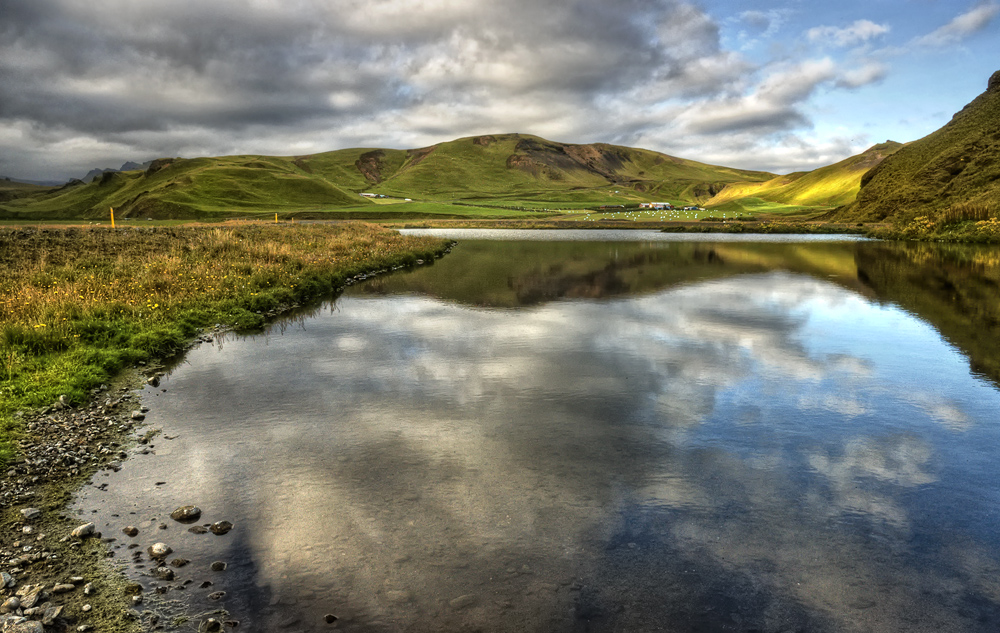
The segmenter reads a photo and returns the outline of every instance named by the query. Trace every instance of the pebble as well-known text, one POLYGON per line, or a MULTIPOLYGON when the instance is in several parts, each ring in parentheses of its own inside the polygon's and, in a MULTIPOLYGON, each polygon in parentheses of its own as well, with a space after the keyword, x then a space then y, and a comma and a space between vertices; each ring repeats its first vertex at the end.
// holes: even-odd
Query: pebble
POLYGON ((89 604, 84 604, 81 608, 82 611, 86 613, 91 611, 93 607, 89 604))
POLYGON ((82 539, 94 535, 96 531, 96 527, 94 523, 87 523, 72 529, 71 536, 82 539))
POLYGON ((66 593, 75 590, 75 585, 67 583, 57 584, 53 587, 52 592, 57 594, 62 593, 66 593))
POLYGON ((187 530, 190 532, 196 534, 204 534, 208 532, 208 529, 202 526, 198 525, 192 527, 187 530))
POLYGON ((127 526, 121 530, 123 533, 130 537, 134 537, 138 535, 139 531, 135 526, 127 526))
POLYGON ((21 509, 21 513, 24 519, 29 521, 37 519, 41 516, 41 510, 33 507, 21 509))
POLYGON ((170 554, 173 550, 167 545, 161 542, 158 542, 148 547, 147 551, 151 559, 160 559, 170 554))
POLYGON ((152 572, 153 577, 162 580, 167 581, 171 581, 175 579, 175 574, 173 570, 167 567, 162 566, 155 568, 152 572))
POLYGON ((141 421, 145 419, 145 414, 138 410, 134 410, 136 411, 132 411, 130 416, 132 420, 137 421, 141 421))
POLYGON ((21 604, 20 599, 16 596, 14 596, 9 598, 0 605, 0 613, 4 613, 4 614, 13 612, 20 608, 21 604))
POLYGON ((169 564, 174 567, 179 568, 185 566, 190 562, 188 559, 180 558, 179 557, 171 560, 169 564))
POLYGON ((225 571, 227 567, 227 563, 223 561, 215 561, 211 563, 210 568, 213 571, 225 571))
POLYGON ((201 509, 194 505, 187 505, 176 508, 170 515, 173 520, 180 522, 190 522, 195 521, 200 517, 202 513, 201 509))
POLYGON ((228 533, 234 526, 231 522, 223 520, 212 524, 209 529, 214 534, 218 535, 222 535, 228 533))
POLYGON ((220 600, 226 596, 226 592, 222 591, 218 591, 208 594, 208 598, 212 600, 220 600))

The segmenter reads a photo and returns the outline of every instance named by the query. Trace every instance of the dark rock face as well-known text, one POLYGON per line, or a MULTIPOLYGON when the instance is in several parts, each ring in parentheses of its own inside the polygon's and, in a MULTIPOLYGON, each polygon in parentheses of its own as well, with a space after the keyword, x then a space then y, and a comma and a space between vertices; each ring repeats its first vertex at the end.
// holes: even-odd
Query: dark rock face
POLYGON ((996 91, 1000 91, 1000 71, 998 71, 993 74, 989 80, 988 85, 988 92, 996 91))

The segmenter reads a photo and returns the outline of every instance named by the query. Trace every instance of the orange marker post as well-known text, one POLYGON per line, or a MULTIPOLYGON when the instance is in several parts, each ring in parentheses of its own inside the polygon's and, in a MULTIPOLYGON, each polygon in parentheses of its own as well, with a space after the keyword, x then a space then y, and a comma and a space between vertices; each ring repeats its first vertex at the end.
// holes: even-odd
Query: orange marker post
POLYGON ((275 222, 277 225, 278 221, 278 215, 279 214, 275 213, 275 222))
POLYGON ((113 209, 114 208, 110 207, 109 206, 110 210, 111 224, 112 228, 115 228, 114 214, 113 209))

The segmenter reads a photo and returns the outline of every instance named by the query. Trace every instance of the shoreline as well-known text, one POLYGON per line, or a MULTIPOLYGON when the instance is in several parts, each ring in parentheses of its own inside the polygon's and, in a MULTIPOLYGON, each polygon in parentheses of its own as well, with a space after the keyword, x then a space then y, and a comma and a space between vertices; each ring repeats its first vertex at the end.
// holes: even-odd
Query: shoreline
MULTIPOLYGON (((191 348, 233 328, 220 326, 199 331, 178 352, 122 369, 107 383, 91 389, 85 401, 75 407, 65 397, 43 408, 13 414, 22 431, 14 442, 18 448, 17 456, 1 465, 0 484, 0 606, 0 629, 29 633, 60 631, 134 633, 152 630, 169 618, 175 623, 187 623, 207 615, 215 617, 198 622, 198 630, 214 631, 231 630, 239 624, 223 610, 210 614, 194 614, 174 602, 158 599, 170 585, 160 585, 154 593, 129 578, 124 568, 124 556, 118 559, 110 545, 126 536, 119 532, 107 535, 97 531, 79 538, 71 533, 88 522, 68 515, 68 507, 77 492, 89 484, 100 488, 93 479, 103 470, 120 468, 120 463, 136 453, 150 450, 145 446, 159 430, 145 428, 145 413, 149 410, 142 401, 141 391, 156 381, 166 366, 180 361, 191 348)), ((419 259, 412 263, 378 267, 350 276, 330 292, 263 312, 264 324, 307 303, 338 296, 345 288, 373 277, 410 267, 428 264, 450 252, 454 241, 435 251, 430 261, 419 259)), ((174 508, 162 508, 162 516, 168 516, 174 508)))

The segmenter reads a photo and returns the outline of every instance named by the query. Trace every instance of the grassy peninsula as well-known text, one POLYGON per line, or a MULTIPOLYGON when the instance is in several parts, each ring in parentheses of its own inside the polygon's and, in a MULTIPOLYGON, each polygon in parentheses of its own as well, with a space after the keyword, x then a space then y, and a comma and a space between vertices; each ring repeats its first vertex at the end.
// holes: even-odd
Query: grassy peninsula
POLYGON ((42 229, 28 227, 0 229, 0 462, 13 456, 19 428, 15 412, 52 405, 64 394, 70 403, 84 402, 90 390, 129 365, 179 352, 198 330, 218 324, 244 329, 261 326, 269 314, 331 291, 359 273, 413 264, 419 259, 432 259, 447 246, 441 240, 400 236, 397 232, 369 224, 313 225, 227 223, 211 227, 42 229))

